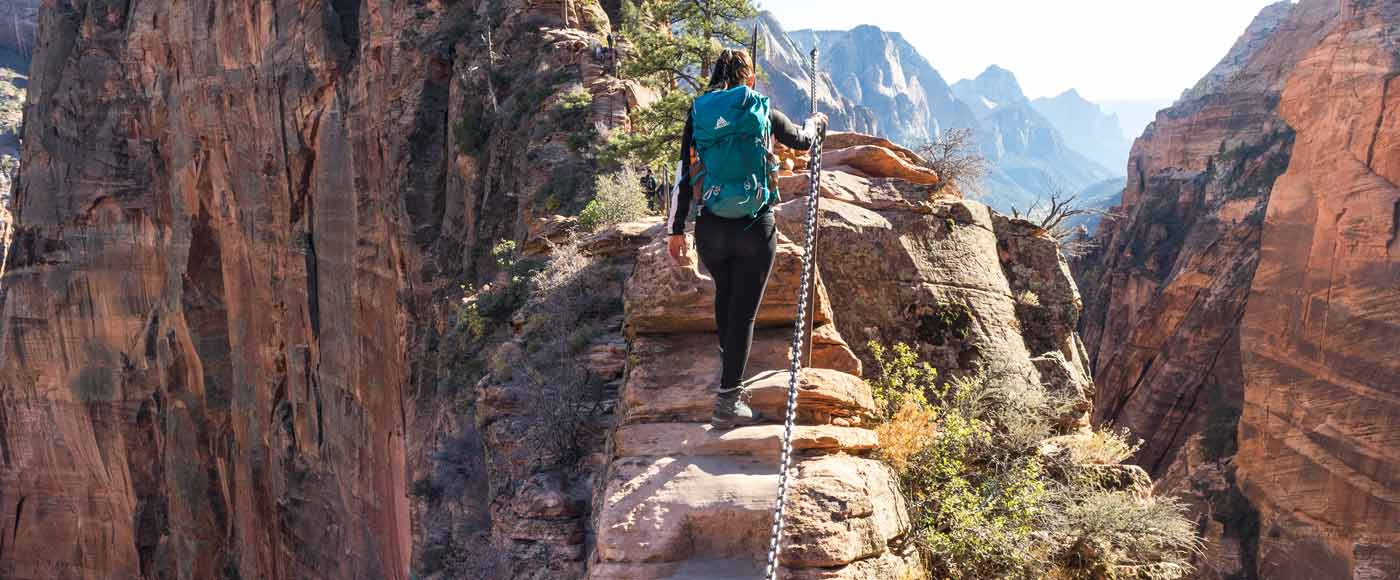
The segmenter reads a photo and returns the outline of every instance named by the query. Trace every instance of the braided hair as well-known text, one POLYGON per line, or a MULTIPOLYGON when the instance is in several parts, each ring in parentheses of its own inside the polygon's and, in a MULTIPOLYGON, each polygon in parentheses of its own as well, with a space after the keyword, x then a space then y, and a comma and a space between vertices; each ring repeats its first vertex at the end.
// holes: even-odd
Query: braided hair
POLYGON ((727 48, 722 50, 714 64, 709 85, 710 90, 733 88, 745 84, 753 74, 753 64, 750 56, 744 49, 737 49, 727 48))

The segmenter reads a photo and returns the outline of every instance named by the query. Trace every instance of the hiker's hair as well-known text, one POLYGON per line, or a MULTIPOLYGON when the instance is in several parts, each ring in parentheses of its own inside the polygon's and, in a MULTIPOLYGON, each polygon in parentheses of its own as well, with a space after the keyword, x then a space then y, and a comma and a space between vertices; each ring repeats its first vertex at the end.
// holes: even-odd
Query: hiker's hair
POLYGON ((710 89, 724 89, 736 87, 745 84, 748 78, 752 76, 754 67, 750 56, 745 50, 727 48, 722 50, 714 64, 709 86, 710 89))

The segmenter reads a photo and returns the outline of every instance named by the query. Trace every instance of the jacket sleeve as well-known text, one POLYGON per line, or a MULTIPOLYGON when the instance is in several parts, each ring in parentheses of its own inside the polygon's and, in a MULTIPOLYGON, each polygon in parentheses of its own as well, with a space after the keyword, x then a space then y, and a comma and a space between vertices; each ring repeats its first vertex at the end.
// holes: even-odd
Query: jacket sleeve
POLYGON ((691 150, 693 146, 693 126, 691 114, 688 112, 682 135, 680 154, 680 169, 677 173, 677 181, 673 184, 670 193, 670 206, 667 224, 668 231, 674 235, 683 234, 692 199, 692 189, 690 185, 690 169, 691 150))
POLYGON ((775 108, 770 110, 770 122, 772 126, 773 134, 777 141, 794 150, 803 151, 810 149, 818 134, 819 128, 815 118, 811 118, 800 128, 780 111, 775 108))

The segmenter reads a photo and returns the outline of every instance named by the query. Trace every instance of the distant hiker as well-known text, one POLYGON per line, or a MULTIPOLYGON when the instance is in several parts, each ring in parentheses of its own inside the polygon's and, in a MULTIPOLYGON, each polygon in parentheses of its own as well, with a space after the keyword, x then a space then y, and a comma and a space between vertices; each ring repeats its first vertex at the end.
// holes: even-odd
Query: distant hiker
POLYGON ((724 49, 715 64, 707 93, 697 98, 686 121, 681 144, 681 170, 670 202, 668 251, 678 263, 689 256, 684 230, 692 199, 700 199, 695 229, 696 248, 701 262, 713 278, 716 286, 715 311, 722 362, 722 372, 712 425, 724 429, 758 422, 761 416, 744 402, 742 380, 750 351, 754 324, 776 253, 775 223, 771 208, 777 202, 776 159, 771 153, 772 138, 795 150, 808 150, 826 126, 827 117, 820 113, 806 120, 800 129, 779 111, 770 108, 768 98, 752 89, 756 81, 752 60, 744 50, 724 49))
POLYGON ((654 211, 658 211, 660 207, 661 199, 658 195, 661 189, 650 168, 648 167, 640 179, 640 185, 646 196, 650 208, 654 211))

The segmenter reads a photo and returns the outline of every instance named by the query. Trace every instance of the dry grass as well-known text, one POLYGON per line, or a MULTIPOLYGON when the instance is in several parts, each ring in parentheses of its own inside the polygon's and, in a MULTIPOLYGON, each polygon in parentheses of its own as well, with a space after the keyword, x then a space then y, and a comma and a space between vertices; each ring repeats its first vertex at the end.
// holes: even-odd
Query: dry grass
POLYGON ((1116 430, 1104 428, 1093 431, 1088 437, 1078 437, 1068 440, 1067 447, 1074 464, 1085 464, 1112 465, 1122 463, 1128 460, 1141 448, 1142 440, 1134 438, 1126 428, 1116 430))
POLYGON ((936 436, 936 411, 927 405, 910 402, 903 405, 892 418, 878 425, 876 429, 881 446, 880 457, 898 472, 902 473, 908 470, 913 459, 919 452, 933 443, 936 436))

